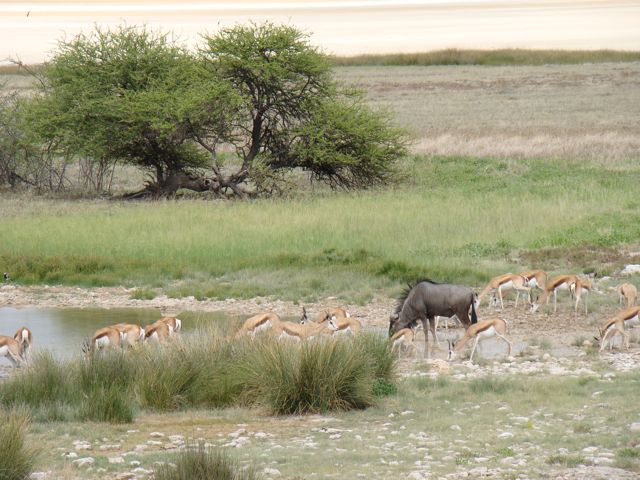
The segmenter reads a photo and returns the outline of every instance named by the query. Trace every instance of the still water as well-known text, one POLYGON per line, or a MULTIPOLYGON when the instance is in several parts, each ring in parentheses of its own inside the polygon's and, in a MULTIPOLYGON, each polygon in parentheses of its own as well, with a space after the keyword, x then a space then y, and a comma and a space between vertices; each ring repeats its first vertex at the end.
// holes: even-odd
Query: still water
MULTIPOLYGON (((34 343, 33 347, 35 352, 41 349, 46 349, 61 357, 70 357, 80 353, 83 342, 99 328, 118 323, 131 323, 145 326, 152 323, 162 317, 160 311, 155 309, 135 309, 131 308, 109 309, 53 309, 25 308, 19 309, 8 307, 0 308, 0 334, 11 336, 22 326, 26 326, 32 331, 34 343)), ((199 327, 205 327, 216 322, 233 322, 238 324, 247 317, 233 316, 220 312, 183 312, 178 316, 182 321, 182 330, 185 336, 199 327)), ((0 364, 9 364, 8 360, 2 357, 0 364)))

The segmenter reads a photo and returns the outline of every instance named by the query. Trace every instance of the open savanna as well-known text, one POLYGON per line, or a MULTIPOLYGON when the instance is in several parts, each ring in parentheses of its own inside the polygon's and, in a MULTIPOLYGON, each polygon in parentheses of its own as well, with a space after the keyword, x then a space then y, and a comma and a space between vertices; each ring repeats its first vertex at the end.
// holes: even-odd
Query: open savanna
MULTIPOLYGON (((108 200, 74 200, 5 193, 0 198, 0 265, 18 284, 120 285, 161 290, 171 295, 219 298, 271 295, 285 300, 314 299, 332 296, 363 302, 378 294, 391 295, 405 282, 421 275, 478 286, 491 275, 522 267, 541 267, 553 270, 594 270, 609 274, 629 259, 624 250, 640 239, 637 187, 640 176, 640 127, 636 120, 640 99, 640 63, 634 62, 565 65, 519 66, 335 67, 335 75, 347 84, 367 89, 371 104, 389 109, 413 139, 413 154, 399 165, 399 182, 391 188, 356 193, 307 190, 288 198, 233 202, 191 200, 136 203, 108 200)), ((116 190, 138 178, 130 169, 116 172, 116 190)))

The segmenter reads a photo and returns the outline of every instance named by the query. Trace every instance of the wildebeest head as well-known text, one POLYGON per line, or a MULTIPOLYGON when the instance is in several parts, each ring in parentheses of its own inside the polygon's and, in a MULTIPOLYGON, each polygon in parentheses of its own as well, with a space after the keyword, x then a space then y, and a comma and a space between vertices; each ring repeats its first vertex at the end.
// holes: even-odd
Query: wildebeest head
POLYGON ((399 312, 394 312, 389 318, 390 323, 389 326, 389 337, 391 338, 395 332, 399 330, 396 326, 397 323, 399 319, 399 312))

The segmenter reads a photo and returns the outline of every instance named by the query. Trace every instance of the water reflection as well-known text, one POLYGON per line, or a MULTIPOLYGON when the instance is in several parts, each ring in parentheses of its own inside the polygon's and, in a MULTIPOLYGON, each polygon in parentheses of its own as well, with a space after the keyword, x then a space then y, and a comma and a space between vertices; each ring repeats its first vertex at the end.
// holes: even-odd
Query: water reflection
MULTIPOLYGON (((84 340, 92 335, 99 328, 117 323, 130 323, 146 326, 162 317, 160 310, 148 309, 117 308, 113 309, 47 309, 29 308, 19 309, 8 307, 0 308, 0 334, 11 336, 22 326, 26 326, 32 331, 34 340, 34 352, 40 349, 48 349, 58 356, 69 357, 79 354, 84 340)), ((204 327, 219 322, 238 324, 247 316, 232 316, 222 312, 183 312, 179 316, 183 322, 182 326, 183 332, 186 336, 200 326, 204 327)), ((1 356, 0 363, 9 365, 8 360, 1 356)))

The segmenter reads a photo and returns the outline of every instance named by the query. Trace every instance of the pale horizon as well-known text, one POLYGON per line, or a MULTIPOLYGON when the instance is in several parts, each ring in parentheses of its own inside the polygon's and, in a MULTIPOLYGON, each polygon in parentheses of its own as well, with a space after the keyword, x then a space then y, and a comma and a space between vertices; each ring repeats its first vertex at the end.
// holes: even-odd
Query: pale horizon
POLYGON ((602 49, 640 50, 640 2, 604 0, 600 1, 578 0, 561 1, 537 0, 522 2, 503 0, 322 0, 306 1, 281 0, 273 2, 248 1, 198 2, 179 3, 174 1, 94 2, 61 2, 49 0, 36 2, 0 2, 0 64, 12 59, 28 63, 40 63, 49 59, 60 39, 91 31, 96 26, 111 28, 124 23, 128 25, 145 25, 156 30, 171 32, 186 45, 193 47, 199 43, 201 34, 214 33, 221 28, 241 23, 269 21, 293 25, 310 34, 312 43, 330 54, 346 56, 362 54, 411 53, 452 48, 496 49, 505 48, 592 50, 602 49))

